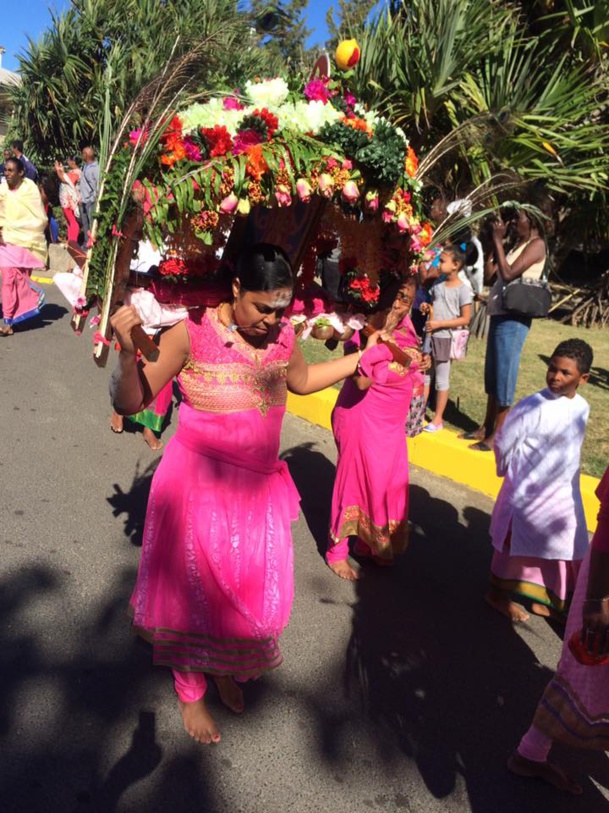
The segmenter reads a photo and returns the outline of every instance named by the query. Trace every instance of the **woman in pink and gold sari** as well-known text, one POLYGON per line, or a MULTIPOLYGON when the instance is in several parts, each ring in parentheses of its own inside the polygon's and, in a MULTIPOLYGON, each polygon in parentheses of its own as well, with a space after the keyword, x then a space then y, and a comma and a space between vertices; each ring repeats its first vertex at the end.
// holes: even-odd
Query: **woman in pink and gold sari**
MULTIPOLYGON (((134 626, 152 641, 155 663, 171 667, 186 732, 203 744, 220 741, 219 729, 206 704, 206 674, 213 676, 222 701, 235 713, 244 710, 244 699, 240 684, 280 665, 279 636, 288 622, 293 598, 293 555, 290 524, 297 517, 299 498, 284 461, 278 459, 281 426, 286 406, 287 390, 306 395, 331 385, 354 372, 359 356, 353 355, 308 367, 295 340, 294 329, 282 315, 292 299, 294 279, 288 260, 279 248, 259 243, 240 256, 227 300, 216 307, 190 309, 187 319, 161 333, 158 360, 138 367, 130 330, 142 322, 133 306, 121 307, 111 320, 121 349, 113 381, 113 402, 118 413, 130 415, 145 409, 166 384, 176 376, 183 396, 177 432, 168 445, 152 482, 137 583, 131 601, 134 626)), ((376 333, 369 341, 372 346, 379 337, 376 333)))
MULTIPOLYGON (((397 361, 386 343, 379 344, 364 354, 354 375, 344 383, 332 415, 332 425, 338 452, 337 470, 332 500, 331 523, 326 561, 334 573, 343 579, 356 580, 359 574, 349 563, 349 537, 356 537, 355 554, 370 559, 381 565, 392 565, 394 555, 404 551, 408 543, 408 502, 409 476, 405 426, 414 390, 423 386, 422 368, 426 366, 418 349, 419 340, 409 316, 416 290, 416 280, 411 278, 394 287, 390 300, 395 297, 384 324, 385 336, 402 351, 401 361, 397 361)), ((354 346, 359 348, 359 335, 354 346)))
POLYGON ((44 292, 30 280, 32 270, 46 266, 47 248, 44 232, 48 222, 38 188, 35 183, 24 176, 25 169, 21 160, 13 157, 5 162, 5 184, 0 184, 0 273, 2 277, 2 305, 4 324, 0 329, 0 336, 12 335, 14 325, 38 315, 44 302, 44 292))

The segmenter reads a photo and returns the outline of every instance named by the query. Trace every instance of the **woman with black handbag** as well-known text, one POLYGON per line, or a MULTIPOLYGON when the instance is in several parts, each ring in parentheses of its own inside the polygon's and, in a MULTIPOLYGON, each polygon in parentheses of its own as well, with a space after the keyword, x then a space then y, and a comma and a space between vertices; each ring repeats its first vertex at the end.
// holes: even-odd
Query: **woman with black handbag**
MULTIPOLYGON (((533 319, 527 306, 521 311, 513 310, 511 301, 509 311, 504 300, 506 288, 515 281, 530 282, 541 280, 546 262, 547 249, 541 225, 533 221, 527 212, 520 209, 515 219, 516 243, 506 255, 504 243, 507 227, 505 222, 499 218, 492 226, 493 256, 486 261, 485 270, 488 279, 496 278, 489 295, 487 309, 490 321, 485 362, 485 390, 488 397, 486 415, 482 426, 473 432, 465 434, 464 438, 478 441, 469 448, 479 451, 491 451, 495 434, 502 426, 514 399, 521 352, 533 319)), ((534 297, 533 286, 524 283, 517 292, 516 300, 534 297)))

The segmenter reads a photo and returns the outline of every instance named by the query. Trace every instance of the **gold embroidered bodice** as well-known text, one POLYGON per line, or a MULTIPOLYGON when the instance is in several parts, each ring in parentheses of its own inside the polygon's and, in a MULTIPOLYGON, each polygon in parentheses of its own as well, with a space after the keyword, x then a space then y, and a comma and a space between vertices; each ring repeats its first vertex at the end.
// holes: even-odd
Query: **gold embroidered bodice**
POLYGON ((191 353, 177 379, 185 401, 193 409, 216 413, 232 413, 255 409, 265 416, 271 407, 285 407, 287 396, 287 369, 294 343, 294 331, 288 322, 282 323, 278 338, 262 349, 255 349, 233 332, 220 321, 217 309, 193 310, 187 322, 191 345, 191 353))

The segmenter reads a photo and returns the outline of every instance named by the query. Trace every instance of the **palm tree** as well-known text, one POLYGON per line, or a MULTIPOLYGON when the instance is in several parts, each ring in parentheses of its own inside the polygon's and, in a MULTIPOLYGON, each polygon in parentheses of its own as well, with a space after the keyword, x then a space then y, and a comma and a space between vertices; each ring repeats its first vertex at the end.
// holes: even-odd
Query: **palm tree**
POLYGON ((187 53, 197 39, 214 41, 206 59, 190 68, 194 85, 207 89, 233 89, 247 77, 265 72, 265 53, 257 47, 260 38, 247 15, 240 12, 237 0, 171 0, 161 3, 156 0, 75 0, 64 14, 52 16, 52 24, 37 42, 30 40, 26 51, 20 58, 21 85, 14 93, 14 128, 28 143, 29 148, 39 159, 50 160, 85 143, 98 143, 100 115, 105 99, 108 81, 111 75, 111 112, 114 121, 119 121, 141 89, 162 69, 179 37, 178 53, 187 53))

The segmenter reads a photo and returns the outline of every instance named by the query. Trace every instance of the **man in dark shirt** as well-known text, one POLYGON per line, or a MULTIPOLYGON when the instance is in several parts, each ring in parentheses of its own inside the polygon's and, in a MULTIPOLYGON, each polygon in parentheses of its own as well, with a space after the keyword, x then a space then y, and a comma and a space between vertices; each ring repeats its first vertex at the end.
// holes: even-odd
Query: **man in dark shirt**
POLYGON ((14 156, 22 161, 25 171, 23 176, 37 183, 38 177, 38 172, 35 166, 23 153, 23 142, 20 140, 11 141, 12 152, 14 156))

